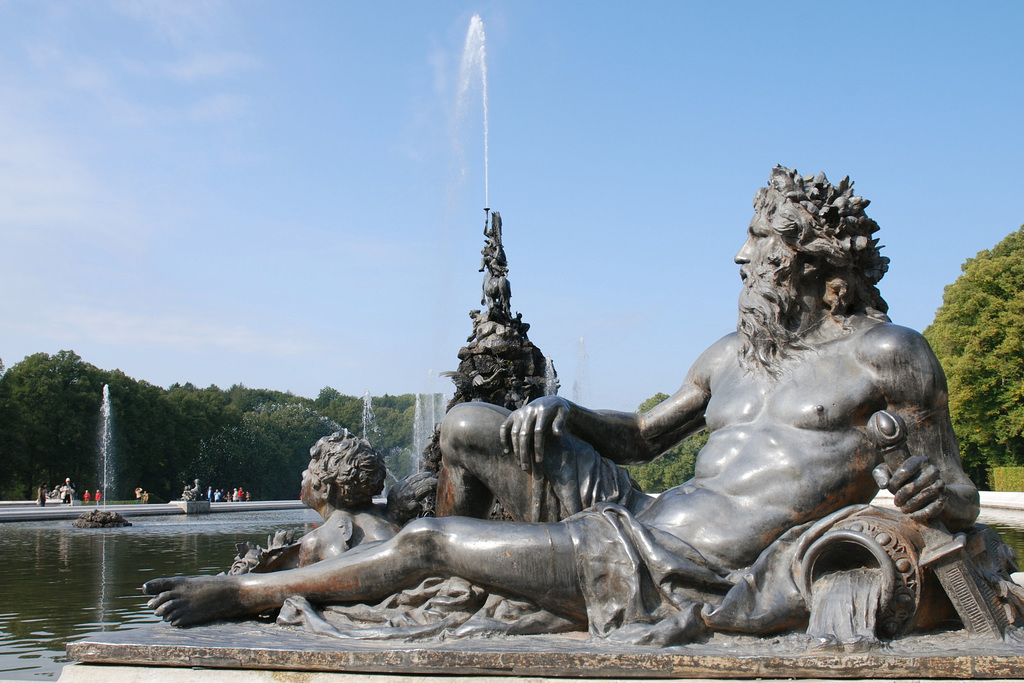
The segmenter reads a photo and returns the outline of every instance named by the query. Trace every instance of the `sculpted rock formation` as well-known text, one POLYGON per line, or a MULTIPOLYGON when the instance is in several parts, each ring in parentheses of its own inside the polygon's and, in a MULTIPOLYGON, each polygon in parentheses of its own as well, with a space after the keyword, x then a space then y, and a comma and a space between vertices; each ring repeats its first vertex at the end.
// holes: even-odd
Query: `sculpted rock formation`
MULTIPOLYGON (((489 224, 485 219, 486 244, 482 250, 480 272, 484 273, 481 304, 487 307, 470 311, 474 329, 457 355, 460 361, 457 371, 440 373, 452 380, 456 391, 446 410, 460 403, 475 401, 484 402, 514 410, 543 395, 558 393, 557 373, 546 374, 547 362, 542 351, 528 339, 529 324, 523 322, 521 312, 513 316, 511 310, 511 287, 507 278, 508 264, 502 242, 502 220, 498 211, 490 212, 489 224)), ((424 451, 422 459, 425 469, 435 474, 439 472, 441 456, 436 431, 434 438, 424 451)))
POLYGON ((108 528, 132 526, 132 523, 128 521, 121 515, 115 512, 98 509, 94 509, 79 516, 72 524, 74 526, 78 528, 108 528))

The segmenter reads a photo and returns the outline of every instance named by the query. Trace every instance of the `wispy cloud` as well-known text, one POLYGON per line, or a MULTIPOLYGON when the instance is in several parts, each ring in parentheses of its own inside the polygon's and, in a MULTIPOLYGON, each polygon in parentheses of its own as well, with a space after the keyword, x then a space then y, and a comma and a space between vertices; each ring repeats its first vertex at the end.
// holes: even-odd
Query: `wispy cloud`
POLYGON ((248 98, 239 95, 228 93, 219 93, 205 98, 189 107, 187 114, 189 120, 201 123, 223 121, 235 118, 246 111, 248 103, 248 98))
POLYGON ((8 240, 17 239, 19 235, 38 241, 54 240, 97 241, 137 250, 141 234, 139 217, 127 200, 110 192, 89 168, 61 138, 44 132, 0 107, 0 229, 8 240))
POLYGON ((116 11, 144 22, 149 25, 160 38, 179 45, 198 35, 208 34, 221 25, 227 6, 223 0, 110 0, 109 6, 116 11))
POLYGON ((181 82, 190 83, 206 80, 226 78, 260 66, 260 61, 251 55, 235 52, 224 52, 220 53, 205 53, 192 55, 180 61, 166 65, 164 72, 173 79, 181 82))
POLYGON ((21 334, 28 333, 40 338, 52 338, 63 344, 81 341, 130 348, 158 348, 191 353, 226 351, 247 354, 264 354, 284 358, 301 358, 325 353, 324 346, 315 340, 301 337, 292 330, 260 329, 247 323, 227 321, 212 317, 158 313, 149 314, 87 305, 57 305, 35 310, 28 315, 22 310, 17 330, 21 334))

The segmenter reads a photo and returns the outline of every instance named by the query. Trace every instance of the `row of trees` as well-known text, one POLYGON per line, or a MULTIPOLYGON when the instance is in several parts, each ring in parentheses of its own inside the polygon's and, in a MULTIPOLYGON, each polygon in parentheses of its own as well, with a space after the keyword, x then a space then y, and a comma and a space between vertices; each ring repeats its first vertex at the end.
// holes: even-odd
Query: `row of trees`
MULTIPOLYGON (((99 489, 99 429, 103 384, 109 384, 113 418, 114 491, 107 493, 110 499, 134 498, 131 492, 139 485, 162 499, 178 497, 184 484, 197 477, 205 484, 232 488, 238 485, 260 498, 296 498, 300 474, 308 462, 310 446, 320 437, 343 428, 362 436, 364 400, 326 386, 315 399, 237 385, 225 390, 176 384, 167 389, 128 377, 119 370, 107 371, 91 365, 69 350, 54 354, 37 353, 5 370, 0 378, 0 499, 27 499, 41 482, 56 484, 69 477, 82 489, 99 489)), ((415 459, 411 449, 415 395, 375 397, 372 402, 377 429, 368 438, 385 455, 390 469, 398 478, 413 471, 415 459)))

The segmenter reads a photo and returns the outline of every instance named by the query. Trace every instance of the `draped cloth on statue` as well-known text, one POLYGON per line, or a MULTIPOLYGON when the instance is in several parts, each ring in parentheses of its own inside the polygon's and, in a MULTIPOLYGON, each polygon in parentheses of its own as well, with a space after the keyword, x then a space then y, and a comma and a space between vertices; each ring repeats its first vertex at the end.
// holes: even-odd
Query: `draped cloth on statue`
POLYGON ((429 638, 557 633, 588 628, 592 636, 628 643, 662 646, 691 642, 711 630, 764 635, 799 628, 807 623, 808 607, 802 590, 801 561, 808 548, 837 522, 853 515, 893 514, 864 505, 850 506, 818 521, 794 527, 776 539, 749 568, 728 573, 716 568, 683 540, 640 524, 627 509, 612 503, 600 503, 563 521, 574 543, 576 563, 587 608, 587 624, 552 612, 527 600, 501 594, 456 577, 427 579, 416 587, 395 594, 376 605, 351 604, 315 608, 303 598, 289 598, 281 612, 277 623, 339 637, 411 640, 429 638))

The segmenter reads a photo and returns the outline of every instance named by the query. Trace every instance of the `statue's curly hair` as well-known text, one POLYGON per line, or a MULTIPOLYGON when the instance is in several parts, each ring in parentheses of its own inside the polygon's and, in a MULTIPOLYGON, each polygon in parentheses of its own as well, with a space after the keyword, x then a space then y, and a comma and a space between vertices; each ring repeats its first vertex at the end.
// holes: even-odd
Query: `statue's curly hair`
POLYGON ((382 491, 387 472, 383 455, 371 446, 369 442, 346 432, 333 433, 318 440, 310 450, 311 461, 308 470, 314 480, 313 484, 327 484, 332 486, 331 500, 345 507, 356 507, 371 502, 373 497, 382 491))
POLYGON ((853 185, 848 176, 834 186, 823 173, 813 176, 802 176, 795 170, 788 169, 780 165, 773 169, 767 186, 757 190, 753 204, 756 212, 763 215, 776 233, 804 258, 809 267, 818 268, 826 274, 828 285, 827 302, 836 313, 865 313, 873 317, 888 320, 885 314, 888 309, 876 286, 888 270, 889 258, 881 256, 877 240, 871 236, 880 228, 864 211, 870 201, 853 194, 853 185))

